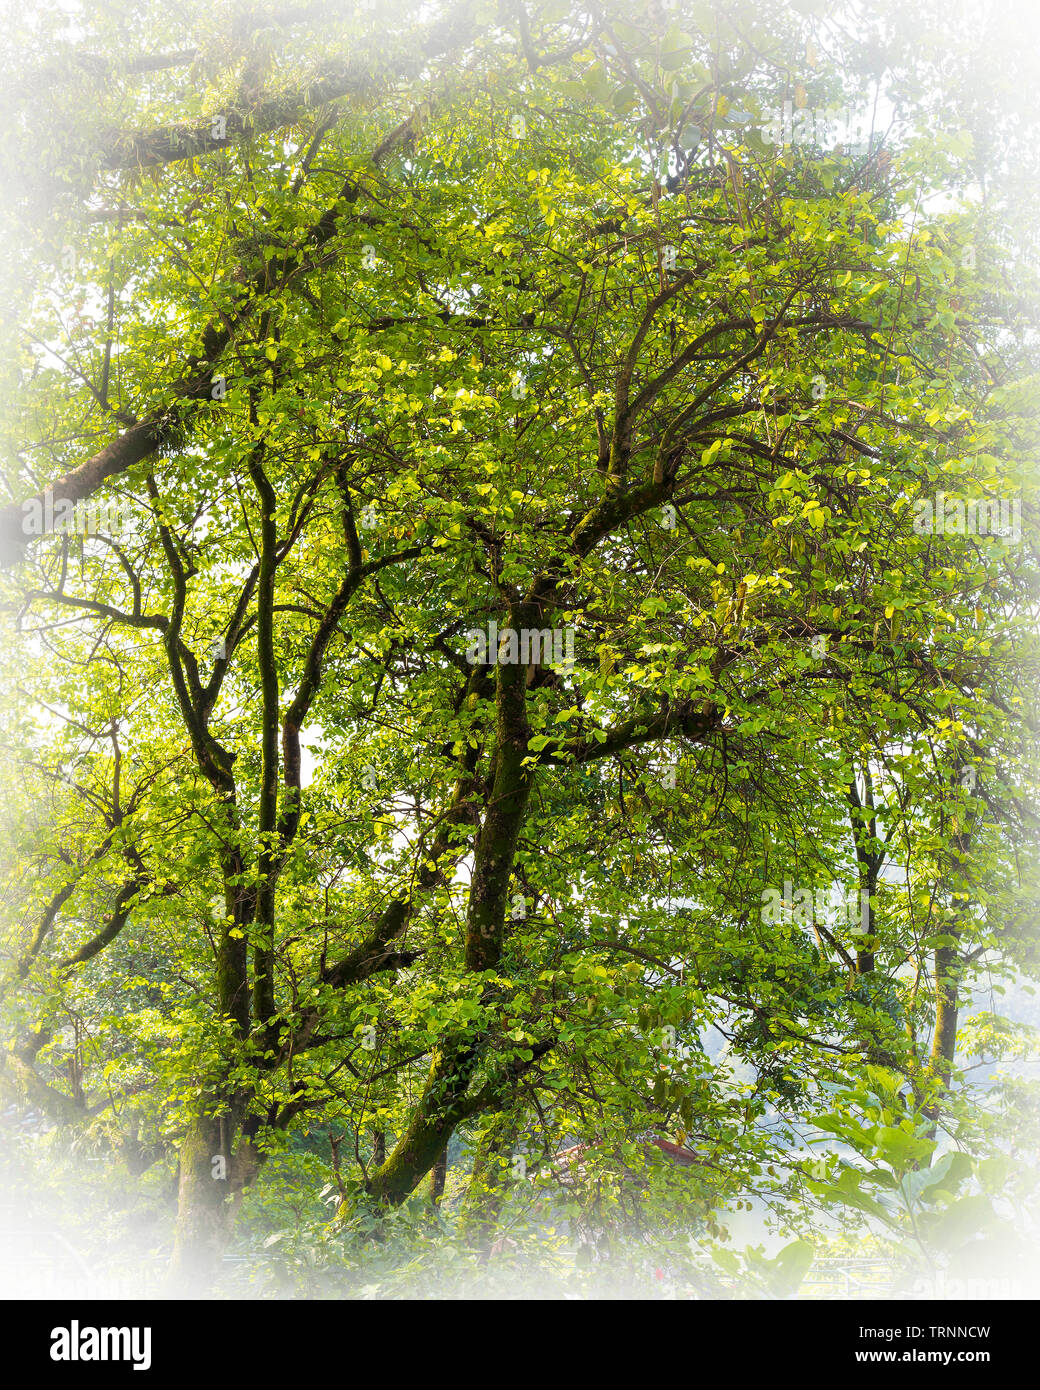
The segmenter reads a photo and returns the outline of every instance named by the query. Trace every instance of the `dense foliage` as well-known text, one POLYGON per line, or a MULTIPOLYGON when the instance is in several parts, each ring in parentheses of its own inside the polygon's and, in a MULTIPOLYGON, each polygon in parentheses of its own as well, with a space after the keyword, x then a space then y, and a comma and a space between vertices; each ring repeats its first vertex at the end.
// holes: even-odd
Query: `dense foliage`
POLYGON ((1027 1242, 1038 1131, 1026 1072, 969 1087, 966 1062, 1028 1055, 1030 1030, 999 1014, 1000 982, 1035 977, 1035 639, 1036 259, 1026 191, 1038 162, 1026 108, 1036 60, 1003 20, 947 19, 944 6, 719 3, 319 4, 271 13, 143 3, 41 7, 15 21, 5 74, 9 324, 3 428, 9 502, 1 511, 5 725, 2 1084, 14 1118, 31 1106, 48 1120, 6 1151, 10 1184, 83 1193, 84 1221, 118 1188, 145 1234, 83 1234, 99 1259, 172 1249, 175 1280, 209 1283, 229 1243, 266 1247, 285 1289, 378 1290, 394 1278, 471 1277, 471 1256, 567 1271, 604 1251, 635 1280, 650 1239, 678 1288, 789 1293, 819 1249, 888 1252, 902 1272, 1008 1267, 1027 1242), (739 1212, 753 1207, 790 1241, 779 1255, 731 1253, 739 1212))

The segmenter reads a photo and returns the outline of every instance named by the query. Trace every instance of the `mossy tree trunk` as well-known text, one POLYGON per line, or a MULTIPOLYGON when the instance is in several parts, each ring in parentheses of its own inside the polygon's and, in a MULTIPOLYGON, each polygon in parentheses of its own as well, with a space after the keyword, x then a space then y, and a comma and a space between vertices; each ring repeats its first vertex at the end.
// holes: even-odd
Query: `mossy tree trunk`
MULTIPOLYGON (((494 970, 500 961, 506 929, 506 912, 517 842, 529 801, 532 778, 523 764, 530 734, 526 714, 527 668, 518 663, 496 665, 496 737, 491 795, 476 841, 466 923, 465 964, 472 973, 494 970)), ((394 1206, 404 1200, 441 1158, 459 1122, 498 1100, 494 1082, 472 1097, 467 1092, 482 1057, 483 1041, 466 1035, 443 1040, 433 1054, 427 1084, 408 1124, 385 1163, 369 1176, 367 1191, 379 1202, 394 1206)), ((522 604, 510 616, 513 629, 534 625, 535 615, 522 604)))
POLYGON ((445 1149, 435 1163, 431 1175, 431 1187, 430 1194, 432 1203, 436 1206, 442 1201, 445 1189, 448 1164, 447 1159, 447 1147, 445 1149))
POLYGON ((218 1160, 221 1156, 222 1132, 225 1128, 218 1119, 200 1116, 191 1125, 181 1144, 179 1154, 178 1214, 170 1276, 171 1292, 188 1297, 197 1296, 209 1288, 217 1275, 230 1230, 229 1189, 226 1170, 222 1177, 218 1160))

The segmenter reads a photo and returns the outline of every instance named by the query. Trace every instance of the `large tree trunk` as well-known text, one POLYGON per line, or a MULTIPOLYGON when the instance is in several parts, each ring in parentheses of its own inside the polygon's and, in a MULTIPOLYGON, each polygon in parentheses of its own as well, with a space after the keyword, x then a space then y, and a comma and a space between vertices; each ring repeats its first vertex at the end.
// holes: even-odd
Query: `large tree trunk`
MULTIPOLYGON (((252 1142, 243 1141, 237 1167, 231 1153, 245 1113, 244 1097, 234 1100, 225 1081, 217 1075, 200 1098, 202 1112, 191 1123, 179 1149, 178 1213, 169 1279, 173 1291, 188 1295, 207 1289, 214 1280, 231 1233, 232 1217, 229 1195, 251 1181, 260 1163, 252 1142)), ((238 1038, 247 1037, 250 1023, 246 947, 246 931, 255 914, 255 892, 241 887, 238 879, 244 863, 236 848, 227 852, 223 864, 227 917, 218 948, 215 977, 222 1014, 233 1021, 238 1038)), ((232 823, 238 827, 233 806, 232 823)))
POLYGON ((222 1121, 211 1117, 200 1117, 193 1122, 181 1145, 177 1224, 170 1273, 171 1292, 181 1297, 199 1297, 210 1288, 218 1273, 231 1230, 230 1185, 227 1174, 230 1166, 229 1157, 222 1149, 222 1121))
MULTIPOLYGON (((466 925, 465 964, 473 972, 493 971, 499 963, 505 933, 508 895, 519 832, 528 806, 532 780, 524 764, 530 732, 526 717, 526 668, 518 663, 496 666, 496 697, 497 719, 493 783, 486 814, 476 842, 466 925)), ((500 1097, 491 1094, 485 1102, 467 1096, 467 1090, 480 1059, 481 1043, 465 1036, 443 1041, 433 1054, 428 1082, 408 1124, 387 1160, 368 1178, 367 1191, 378 1203, 397 1205, 410 1195, 443 1154, 457 1125, 480 1109, 500 1104, 500 1097)), ((538 614, 521 605, 509 620, 514 629, 533 626, 538 614)))
POLYGON ((243 1097, 239 1097, 229 1105, 229 1113, 217 1117, 206 1115, 195 1119, 182 1142, 179 1155, 178 1211, 170 1276, 171 1291, 182 1296, 198 1296, 210 1288, 220 1273, 223 1256, 233 1233, 235 1216, 241 1192, 255 1179, 263 1159, 252 1134, 242 1131, 243 1097))
POLYGON ((477 1063, 477 1056, 473 1047, 464 1043, 448 1042, 437 1049, 432 1060, 428 1082, 407 1126, 387 1159, 368 1177, 367 1190, 370 1196, 383 1205, 396 1206, 408 1197, 431 1170, 445 1151, 456 1126, 469 1113, 464 1095, 477 1063))

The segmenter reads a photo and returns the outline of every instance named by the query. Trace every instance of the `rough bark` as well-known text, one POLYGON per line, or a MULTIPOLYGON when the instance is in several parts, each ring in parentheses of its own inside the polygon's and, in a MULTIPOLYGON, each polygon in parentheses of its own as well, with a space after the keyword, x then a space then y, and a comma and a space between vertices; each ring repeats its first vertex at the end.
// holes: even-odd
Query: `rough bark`
POLYGON ((217 1275, 230 1232, 229 1184, 226 1176, 222 1179, 215 1175, 220 1171, 213 1159, 223 1157, 227 1165, 228 1155, 222 1151, 222 1122, 212 1117, 199 1117, 190 1126, 180 1145, 179 1156, 178 1211, 174 1246, 169 1275, 171 1293, 185 1297, 198 1296, 209 1288, 217 1275))
POLYGON ((434 1164, 431 1174, 431 1186, 430 1193, 433 1205, 439 1205, 443 1197, 446 1182, 447 1168, 447 1148, 445 1148, 434 1164))

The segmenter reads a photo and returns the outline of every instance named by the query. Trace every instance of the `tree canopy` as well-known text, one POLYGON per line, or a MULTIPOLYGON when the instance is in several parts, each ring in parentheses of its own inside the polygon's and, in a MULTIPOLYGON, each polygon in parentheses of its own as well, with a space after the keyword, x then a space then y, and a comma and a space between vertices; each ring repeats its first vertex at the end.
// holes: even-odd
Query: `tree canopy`
POLYGON ((442 1240, 500 1249, 520 1210, 597 1232, 679 1229, 694 1287, 739 1273, 776 1292, 841 1228, 915 1265, 935 1248, 970 1262, 1020 1253, 1038 1138, 1031 1093, 1014 1073, 979 1096, 962 1067, 1029 1052, 1029 1031, 1000 1014, 991 992, 1035 976, 1036 385, 1035 53, 980 7, 786 3, 534 0, 241 9, 42 3, 14 19, 4 72, 7 295, 0 539, 6 770, 0 1088, 46 1116, 45 1153, 92 1145, 105 1173, 178 1184, 157 1240, 179 1282, 200 1288, 245 1229, 315 1231, 343 1245, 432 1201, 442 1240), (778 1263, 726 1251, 732 1213, 753 1202, 793 1239, 778 1263), (697 1156, 679 1169, 652 1137, 697 1156))

